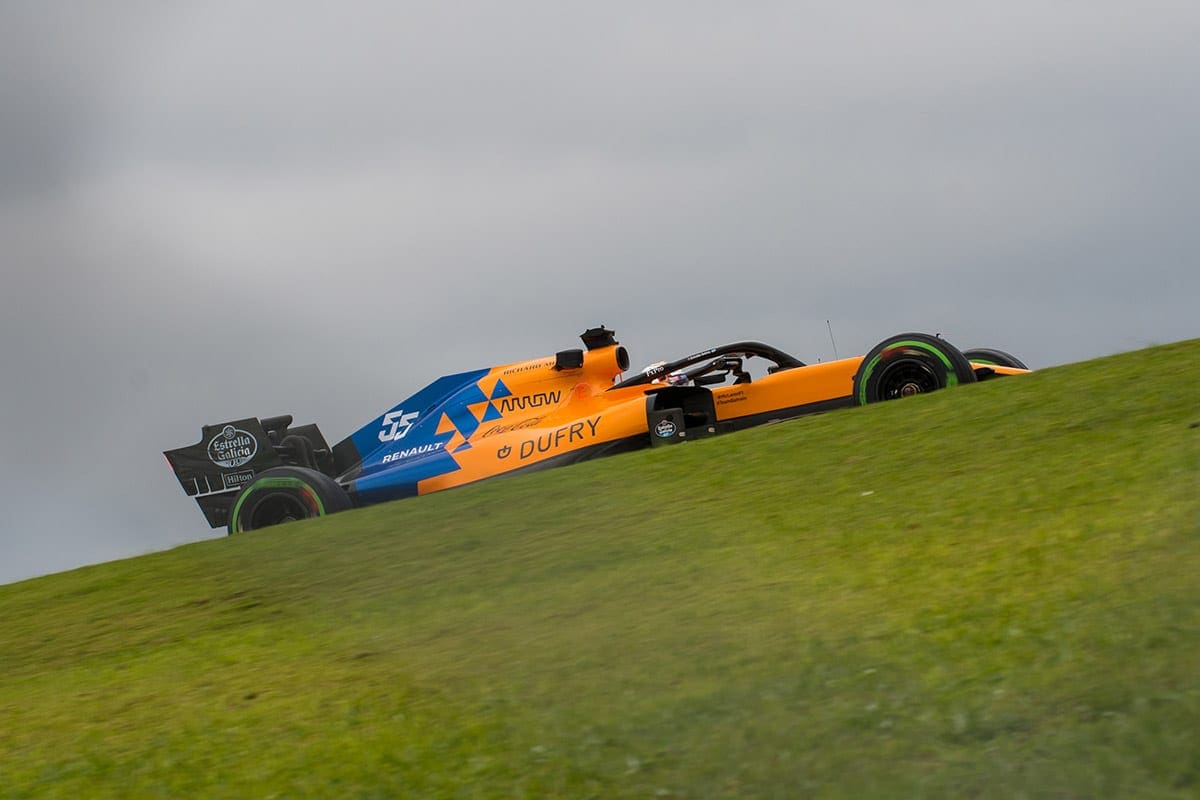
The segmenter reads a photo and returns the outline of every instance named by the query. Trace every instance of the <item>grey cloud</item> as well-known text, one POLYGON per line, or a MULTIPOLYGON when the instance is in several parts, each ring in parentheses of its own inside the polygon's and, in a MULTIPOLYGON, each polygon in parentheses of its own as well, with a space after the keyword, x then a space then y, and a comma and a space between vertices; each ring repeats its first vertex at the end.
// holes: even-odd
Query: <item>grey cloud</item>
POLYGON ((0 5, 0 125, 3 131, 3 145, 0 149, 0 202, 19 196, 27 196, 63 188, 80 170, 90 143, 96 136, 95 119, 103 113, 109 77, 122 50, 122 42, 137 38, 130 24, 141 18, 150 18, 153 3, 95 5, 13 2, 0 5))
POLYGON ((113 100, 111 124, 138 145, 186 158, 212 151, 213 159, 272 164, 278 159, 324 160, 405 147, 444 153, 475 149, 542 160, 558 152, 611 151, 625 157, 659 158, 678 150, 703 154, 753 138, 829 132, 838 138, 858 114, 877 127, 882 114, 937 110, 973 97, 1014 96, 1021 103, 1091 91, 1103 80, 1106 97, 1114 86, 1146 84, 1136 76, 1176 55, 1185 58, 1195 26, 1149 8, 1132 17, 1101 7, 1086 15, 1047 14, 1042 4, 1010 4, 991 14, 949 3, 917 16, 909 10, 850 4, 833 13, 793 5, 656 10, 583 12, 553 4, 478 4, 470 13, 441 9, 417 15, 389 3, 297 15, 291 4, 194 5, 191 13, 166 16, 127 65, 113 100))

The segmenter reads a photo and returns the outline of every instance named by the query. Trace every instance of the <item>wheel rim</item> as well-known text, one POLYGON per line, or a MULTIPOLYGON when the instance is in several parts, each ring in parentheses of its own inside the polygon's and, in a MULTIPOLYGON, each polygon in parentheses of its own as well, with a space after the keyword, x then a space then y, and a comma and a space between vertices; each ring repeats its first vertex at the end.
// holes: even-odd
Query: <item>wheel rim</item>
POLYGON ((882 370, 877 383, 877 394, 880 400, 892 400, 941 389, 941 381, 933 369, 926 363, 917 359, 903 358, 890 363, 882 370))
POLYGON ((294 494, 278 492, 273 492, 262 498, 255 506, 250 515, 249 526, 252 530, 298 520, 306 519, 315 515, 316 509, 310 507, 303 498, 294 494))

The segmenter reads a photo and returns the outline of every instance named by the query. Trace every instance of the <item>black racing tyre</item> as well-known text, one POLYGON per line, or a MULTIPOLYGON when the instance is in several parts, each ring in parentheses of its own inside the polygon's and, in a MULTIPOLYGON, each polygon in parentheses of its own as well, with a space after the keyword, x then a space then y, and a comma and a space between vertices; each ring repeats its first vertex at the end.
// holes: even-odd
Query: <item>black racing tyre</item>
POLYGON ((964 356, 970 361, 990 366, 999 366, 1023 369, 1029 369, 1021 360, 1004 351, 988 348, 975 348, 963 352, 964 356))
POLYGON ((297 520, 323 516, 350 509, 352 504, 348 494, 332 478, 315 470, 299 467, 283 466, 265 470, 246 486, 237 497, 230 512, 228 530, 230 534, 258 529, 297 520))
POLYGON ((853 381, 853 397, 856 404, 861 405, 910 396, 975 381, 976 377, 968 359, 955 347, 942 339, 919 333, 905 333, 889 337, 874 347, 863 359, 853 381))

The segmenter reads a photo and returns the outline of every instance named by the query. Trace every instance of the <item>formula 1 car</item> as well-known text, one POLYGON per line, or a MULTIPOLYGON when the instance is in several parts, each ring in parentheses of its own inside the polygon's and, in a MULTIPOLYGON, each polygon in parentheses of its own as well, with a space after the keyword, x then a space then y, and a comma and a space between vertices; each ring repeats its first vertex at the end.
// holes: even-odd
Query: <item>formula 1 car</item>
POLYGON ((186 493, 195 498, 211 527, 227 526, 230 534, 455 487, 498 475, 562 465, 641 448, 674 444, 813 413, 911 396, 947 387, 1029 371, 1022 362, 1000 350, 984 349, 961 352, 939 337, 909 332, 885 339, 864 356, 808 365, 769 344, 747 341, 704 350, 674 361, 655 364, 625 379, 630 355, 604 326, 583 332, 584 349, 570 349, 545 357, 441 377, 330 448, 316 425, 292 425, 292 415, 242 419, 203 427, 200 443, 164 453, 186 493), (745 362, 763 358, 766 373, 753 379, 745 362))

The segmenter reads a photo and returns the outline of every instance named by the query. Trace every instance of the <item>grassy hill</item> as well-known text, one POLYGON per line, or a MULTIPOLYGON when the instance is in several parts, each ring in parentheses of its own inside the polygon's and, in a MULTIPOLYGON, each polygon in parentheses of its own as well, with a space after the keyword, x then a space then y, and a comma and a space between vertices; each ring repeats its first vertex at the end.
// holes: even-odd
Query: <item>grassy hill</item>
POLYGON ((1200 787, 1200 349, 1197 340, 1009 379, 481 485, 0 587, 0 792, 4 797, 671 798, 923 797, 1195 798, 1200 787))

